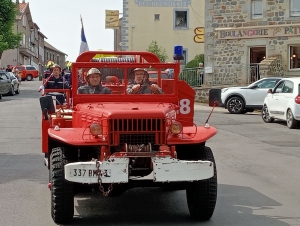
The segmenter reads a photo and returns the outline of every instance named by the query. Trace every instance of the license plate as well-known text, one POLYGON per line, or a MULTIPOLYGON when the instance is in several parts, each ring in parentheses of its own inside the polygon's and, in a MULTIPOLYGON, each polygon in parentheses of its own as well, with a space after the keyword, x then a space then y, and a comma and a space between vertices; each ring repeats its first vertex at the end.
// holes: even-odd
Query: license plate
MULTIPOLYGON (((102 183, 128 183, 128 168, 129 158, 112 158, 110 160, 104 161, 100 163, 101 179, 102 183)), ((65 164, 65 179, 72 182, 83 183, 98 183, 98 176, 97 171, 96 162, 77 162, 73 163, 65 164)))
MULTIPOLYGON (((85 178, 94 177, 98 177, 97 169, 93 170, 91 169, 87 169, 73 168, 72 171, 74 172, 70 172, 70 177, 87 177, 85 178)), ((111 169, 101 169, 100 172, 101 177, 111 177, 111 169)))

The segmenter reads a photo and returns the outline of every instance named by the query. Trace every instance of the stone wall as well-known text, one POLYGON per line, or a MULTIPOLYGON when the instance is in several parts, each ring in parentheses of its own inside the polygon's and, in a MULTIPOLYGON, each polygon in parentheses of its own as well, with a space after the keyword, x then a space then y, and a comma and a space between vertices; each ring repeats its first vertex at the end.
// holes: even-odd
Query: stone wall
POLYGON ((294 70, 289 70, 289 59, 290 61, 289 48, 290 45, 299 45, 299 36, 294 35, 298 33, 291 32, 291 36, 279 37, 259 38, 252 38, 230 39, 224 40, 218 39, 218 35, 215 28, 231 28, 250 27, 271 26, 289 24, 300 24, 300 17, 293 17, 290 15, 290 1, 284 0, 269 0, 263 1, 263 17, 260 19, 252 19, 251 11, 251 0, 233 0, 229 1, 219 0, 206 0, 206 20, 205 29, 206 33, 205 42, 205 67, 209 67, 213 68, 212 73, 206 74, 205 85, 236 84, 243 84, 247 83, 247 71, 242 68, 250 64, 250 52, 249 50, 251 46, 266 46, 266 61, 261 63, 264 71, 260 73, 262 77, 267 77, 271 75, 278 75, 295 76, 300 73, 294 70), (271 57, 281 55, 281 59, 274 59, 271 57), (265 66, 272 61, 271 65, 265 66), (278 62, 280 65, 276 65, 278 62))
MULTIPOLYGON (((195 91, 196 92, 195 97, 195 102, 204 103, 208 103, 209 91, 212 88, 210 87, 193 87, 193 88, 195 91)), ((215 89, 216 88, 224 88, 224 86, 214 86, 213 88, 215 89)))
POLYGON ((284 76, 283 64, 281 55, 276 55, 278 56, 272 56, 265 59, 260 63, 260 78, 271 77, 273 76, 280 77, 284 76))

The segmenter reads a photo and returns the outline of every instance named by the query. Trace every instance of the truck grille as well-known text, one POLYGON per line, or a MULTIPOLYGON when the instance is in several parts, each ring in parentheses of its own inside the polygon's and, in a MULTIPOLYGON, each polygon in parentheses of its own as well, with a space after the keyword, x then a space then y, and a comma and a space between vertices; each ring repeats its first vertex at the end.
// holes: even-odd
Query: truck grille
POLYGON ((109 122, 110 144, 113 145, 117 145, 126 143, 129 144, 148 144, 149 142, 153 144, 160 144, 165 142, 165 119, 110 119, 109 122))
POLYGON ((124 144, 126 143, 134 145, 141 144, 147 144, 149 143, 154 144, 155 142, 155 134, 120 134, 120 144, 124 144))

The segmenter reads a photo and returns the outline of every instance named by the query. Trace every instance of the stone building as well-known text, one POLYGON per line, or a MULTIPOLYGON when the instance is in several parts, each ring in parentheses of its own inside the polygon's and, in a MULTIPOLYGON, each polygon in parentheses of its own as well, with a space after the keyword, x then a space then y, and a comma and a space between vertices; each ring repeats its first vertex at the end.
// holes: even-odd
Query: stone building
POLYGON ((207 85, 238 84, 247 84, 264 77, 277 76, 300 76, 300 0, 232 0, 228 1, 214 0, 206 0, 206 21, 205 28, 206 32, 205 53, 206 71, 205 82, 207 85))
MULTIPOLYGON (((168 56, 167 61, 173 62, 173 53, 175 45, 182 45, 184 49, 185 60, 181 62, 184 65, 198 54, 204 53, 203 35, 202 34, 204 26, 204 16, 205 2, 201 0, 155 0, 151 1, 147 0, 123 0, 122 32, 116 32, 115 35, 122 35, 122 39, 121 46, 123 51, 145 51, 152 41, 156 41, 159 46, 165 49, 168 56)), ((116 44, 114 49, 120 49, 116 44)))

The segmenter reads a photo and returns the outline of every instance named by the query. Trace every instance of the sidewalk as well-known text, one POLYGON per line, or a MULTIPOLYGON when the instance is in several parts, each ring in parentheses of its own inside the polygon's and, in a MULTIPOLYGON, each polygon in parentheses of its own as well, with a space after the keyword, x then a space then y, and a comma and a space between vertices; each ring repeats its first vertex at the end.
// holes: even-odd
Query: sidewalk
MULTIPOLYGON (((196 102, 195 104, 194 102, 194 110, 198 110, 202 111, 200 110, 207 111, 211 111, 212 109, 213 108, 209 106, 208 103, 200 103, 196 102)), ((227 109, 226 109, 223 107, 215 107, 214 112, 226 112, 228 113, 227 109)))

